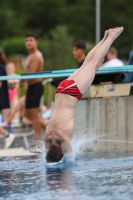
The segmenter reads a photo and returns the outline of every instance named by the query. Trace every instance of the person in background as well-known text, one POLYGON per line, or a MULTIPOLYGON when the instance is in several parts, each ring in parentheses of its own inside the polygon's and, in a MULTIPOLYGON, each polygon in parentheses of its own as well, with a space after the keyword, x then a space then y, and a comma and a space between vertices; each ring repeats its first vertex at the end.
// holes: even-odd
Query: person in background
MULTIPOLYGON (((8 94, 8 88, 7 81, 0 81, 0 110, 1 110, 4 117, 4 120, 7 121, 8 119, 9 112, 10 110, 9 111, 10 108, 8 94)), ((8 132, 4 129, 1 126, 0 128, 0 134, 4 135, 5 139, 5 148, 9 148, 13 141, 15 137, 14 134, 8 132)), ((4 52, 0 52, 0 76, 6 76, 6 74, 7 76, 5 67, 6 63, 5 57, 3 53, 4 52)))
POLYGON ((21 97, 20 98, 18 102, 18 104, 16 104, 14 108, 12 113, 11 114, 8 119, 8 123, 10 124, 12 120, 13 119, 15 114, 18 112, 19 112, 19 122, 23 125, 32 125, 32 122, 29 120, 24 116, 25 106, 26 96, 25 95, 21 97))
POLYGON ((14 134, 10 133, 5 129, 2 127, 0 127, 0 134, 4 136, 5 140, 5 147, 3 148, 8 149, 10 147, 15 137, 14 134))
POLYGON ((117 66, 115 67, 120 66, 124 66, 123 60, 122 62, 119 58, 118 60, 118 52, 116 48, 112 47, 111 47, 108 52, 106 58, 107 61, 104 63, 104 67, 113 67, 117 66))
MULTIPOLYGON (((131 87, 130 94, 131 95, 133 96, 133 72, 126 72, 125 75, 124 83, 131 83, 131 87)), ((132 49, 129 53, 128 65, 133 65, 133 51, 132 49)))
MULTIPOLYGON (((10 79, 12 80, 8 80, 8 91, 9 99, 10 103, 11 113, 14 111, 14 107, 15 108, 19 101, 19 91, 18 93, 19 80, 14 80, 10 79)), ((8 63, 6 66, 7 75, 9 76, 13 76, 18 75, 15 72, 15 67, 14 63, 8 63)), ((19 112, 16 112, 12 120, 15 122, 18 122, 19 120, 19 112)))
POLYGON ((73 55, 76 60, 77 58, 78 63, 77 68, 80 68, 82 65, 85 59, 86 44, 84 41, 80 40, 74 44, 73 49, 73 55))
MULTIPOLYGON (((20 98, 18 104, 16 106, 10 116, 8 120, 9 120, 8 123, 9 123, 11 122, 13 117, 15 114, 15 113, 19 111, 20 115, 20 123, 23 125, 33 125, 31 124, 33 123, 24 116, 25 112, 24 114, 25 108, 25 103, 26 97, 25 95, 21 97, 20 98)), ((49 113, 47 113, 48 110, 46 106, 44 105, 40 105, 40 106, 42 110, 43 116, 44 116, 49 113)), ((43 118, 42 116, 43 120, 43 122, 44 122, 46 126, 49 119, 48 118, 48 117, 43 118)), ((40 112, 37 114, 40 115, 40 112)))
MULTIPOLYGON (((26 98, 25 105, 25 113, 24 115, 27 119, 31 121, 35 132, 35 139, 38 140, 40 139, 41 129, 45 130, 46 125, 45 124, 38 114, 39 112, 40 100, 43 94, 43 90, 44 90, 42 83, 42 79, 40 78, 35 78, 37 79, 32 79, 26 80, 27 86, 26 98)), ((26 67, 26 73, 40 72, 44 71, 43 70, 44 61, 42 53, 38 50, 38 37, 36 34, 32 33, 25 35, 25 45, 27 49, 29 54, 27 58, 26 67)))

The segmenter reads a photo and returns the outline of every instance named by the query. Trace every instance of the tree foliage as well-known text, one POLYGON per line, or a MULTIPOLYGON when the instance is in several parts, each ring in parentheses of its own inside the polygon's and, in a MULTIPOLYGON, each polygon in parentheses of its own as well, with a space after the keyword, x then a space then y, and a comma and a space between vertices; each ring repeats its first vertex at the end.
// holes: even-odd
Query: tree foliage
POLYGON ((75 68, 74 60, 72 56, 72 54, 73 38, 69 35, 68 31, 67 26, 57 26, 56 28, 50 31, 50 38, 46 40, 45 39, 44 57, 46 60, 46 66, 47 68, 52 70, 55 69, 64 69, 75 68), (47 43, 47 48, 46 46, 47 43))
POLYGON ((109 28, 111 27, 124 26, 124 31, 120 37, 113 45, 114 45, 118 48, 120 57, 124 58, 128 58, 129 51, 131 50, 133 42, 133 33, 132 35, 133 29, 132 10, 133 5, 133 1, 127 0, 116 0, 118 1, 113 0, 111 1, 101 0, 101 25, 102 35, 103 35, 104 30, 109 28))
MULTIPOLYGON (((0 17, 0 25, 1 29, 0 40, 1 42, 6 39, 22 37, 28 32, 34 32, 38 33, 42 40, 54 38, 54 40, 61 39, 53 35, 54 29, 57 31, 57 27, 62 26, 67 26, 68 35, 70 36, 68 43, 69 45, 72 37, 74 42, 80 39, 94 43, 95 41, 95 0, 63 0, 59 1, 51 0, 22 0, 5 0, 1 2, 0 17)), ((127 0, 115 0, 109 1, 105 0, 101 0, 101 36, 103 36, 105 29, 112 27, 119 26, 123 25, 125 29, 123 33, 120 37, 114 44, 118 49, 121 57, 128 57, 128 54, 132 46, 132 42, 133 38, 132 33, 133 26, 132 13, 133 1, 127 0)), ((68 44, 65 41, 63 44, 64 45, 68 44)), ((55 49, 54 46, 51 51, 55 49)))
POLYGON ((35 1, 27 0, 29 1, 23 0, 5 0, 1 2, 0 16, 1 34, 0 39, 4 39, 13 35, 15 36, 22 35, 28 31, 36 31, 41 36, 45 36, 45 34, 50 33, 51 29, 55 28, 58 25, 68 25, 70 34, 74 35, 75 39, 83 38, 92 40, 94 39, 92 31, 94 31, 94 0, 89 0, 89 2, 86 0, 82 0, 82 2, 79 0, 72 0, 74 1, 66 0, 57 1, 51 0, 45 0, 47 1, 39 0, 33 0, 35 1))

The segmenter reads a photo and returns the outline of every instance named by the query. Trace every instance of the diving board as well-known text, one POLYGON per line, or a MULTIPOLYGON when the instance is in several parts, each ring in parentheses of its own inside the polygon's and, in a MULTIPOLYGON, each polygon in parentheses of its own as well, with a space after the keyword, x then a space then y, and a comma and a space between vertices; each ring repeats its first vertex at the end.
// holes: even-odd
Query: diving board
POLYGON ((35 156, 41 154, 39 153, 35 153, 28 151, 30 150, 25 150, 25 149, 21 147, 22 148, 14 148, 4 149, 0 150, 0 157, 19 157, 24 156, 22 157, 27 156, 35 156))
MULTIPOLYGON (((34 73, 30 73, 22 74, 14 76, 0 76, 0 81, 5 80, 16 79, 23 80, 27 79, 42 78, 52 78, 67 77, 69 76, 77 70, 78 69, 68 69, 64 70, 60 70, 50 71, 46 71, 34 73)), ((116 67, 118 66, 114 67, 103 67, 99 68, 99 69, 96 74, 107 74, 120 73, 133 72, 133 65, 126 65, 128 66, 116 67)))

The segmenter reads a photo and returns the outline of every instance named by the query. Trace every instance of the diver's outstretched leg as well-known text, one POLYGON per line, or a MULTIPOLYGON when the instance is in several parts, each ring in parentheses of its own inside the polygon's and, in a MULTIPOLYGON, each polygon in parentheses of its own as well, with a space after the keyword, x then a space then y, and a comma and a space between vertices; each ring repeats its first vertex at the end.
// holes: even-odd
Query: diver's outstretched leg
POLYGON ((99 65, 104 57, 105 57, 110 47, 116 38, 122 33, 123 29, 123 27, 116 27, 118 28, 110 29, 108 31, 108 36, 106 40, 103 43, 95 52, 91 60, 92 61, 87 61, 88 57, 86 57, 84 62, 83 65, 84 68, 80 71, 74 79, 81 93, 84 94, 84 93, 88 88, 91 84, 99 67, 99 65))
POLYGON ((108 36, 108 30, 106 30, 103 38, 92 50, 88 53, 82 66, 78 69, 71 75, 70 75, 68 79, 70 80, 74 80, 79 73, 86 67, 85 63, 89 63, 92 59, 97 49, 104 43, 108 36))

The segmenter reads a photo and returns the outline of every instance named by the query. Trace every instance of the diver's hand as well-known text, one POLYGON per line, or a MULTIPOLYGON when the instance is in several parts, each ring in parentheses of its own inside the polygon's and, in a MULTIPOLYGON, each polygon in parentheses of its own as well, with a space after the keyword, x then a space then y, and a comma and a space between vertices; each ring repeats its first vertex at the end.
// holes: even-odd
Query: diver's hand
POLYGON ((62 142, 61 146, 63 155, 68 154, 72 154, 72 149, 71 142, 69 142, 65 141, 67 142, 62 142))

